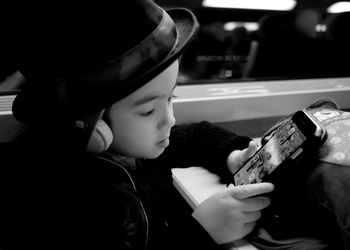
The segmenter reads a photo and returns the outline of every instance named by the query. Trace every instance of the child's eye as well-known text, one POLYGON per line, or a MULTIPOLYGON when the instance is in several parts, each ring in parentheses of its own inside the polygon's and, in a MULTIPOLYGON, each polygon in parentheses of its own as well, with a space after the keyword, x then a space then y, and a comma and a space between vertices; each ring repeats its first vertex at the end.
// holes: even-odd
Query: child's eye
POLYGON ((168 101, 171 102, 173 99, 179 97, 173 94, 169 97, 168 101))
POLYGON ((147 117, 151 115, 155 110, 156 109, 153 109, 147 112, 141 113, 142 116, 147 117))

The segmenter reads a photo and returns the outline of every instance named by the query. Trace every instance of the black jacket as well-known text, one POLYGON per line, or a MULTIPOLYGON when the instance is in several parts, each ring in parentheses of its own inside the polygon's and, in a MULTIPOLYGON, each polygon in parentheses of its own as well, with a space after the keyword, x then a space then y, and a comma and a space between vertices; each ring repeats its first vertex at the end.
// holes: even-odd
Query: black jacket
POLYGON ((173 127, 170 141, 170 145, 160 157, 154 160, 136 160, 136 169, 132 165, 114 161, 109 154, 93 155, 75 150, 74 141, 70 135, 51 128, 29 130, 21 135, 17 140, 2 146, 1 188, 0 241, 2 249, 211 249, 218 247, 205 231, 191 216, 192 210, 172 185, 171 167, 203 166, 222 177, 222 182, 228 182, 230 175, 226 166, 227 155, 233 150, 246 148, 251 138, 242 137, 206 122, 173 127))

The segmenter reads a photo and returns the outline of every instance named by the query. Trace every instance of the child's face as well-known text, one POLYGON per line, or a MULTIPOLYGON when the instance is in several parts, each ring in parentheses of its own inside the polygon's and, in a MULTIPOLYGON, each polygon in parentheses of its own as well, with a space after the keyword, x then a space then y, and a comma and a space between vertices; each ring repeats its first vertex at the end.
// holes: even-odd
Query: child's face
POLYGON ((109 149, 111 152, 126 156, 141 158, 155 158, 159 156, 169 144, 170 129, 175 123, 172 104, 173 94, 175 88, 179 65, 177 60, 164 71, 135 92, 113 105, 110 110, 109 115, 111 128, 114 135, 114 139, 109 149))

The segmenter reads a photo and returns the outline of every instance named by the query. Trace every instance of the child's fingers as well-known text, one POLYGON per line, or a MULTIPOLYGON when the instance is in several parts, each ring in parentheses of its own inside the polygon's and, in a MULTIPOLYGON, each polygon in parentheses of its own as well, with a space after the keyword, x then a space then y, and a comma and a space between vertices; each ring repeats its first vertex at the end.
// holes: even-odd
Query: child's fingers
POLYGON ((263 183, 252 184, 236 186, 235 187, 229 186, 228 189, 233 198, 240 199, 244 199, 258 195, 268 193, 274 190, 274 185, 271 183, 263 182, 263 183))
POLYGON ((256 152, 258 148, 258 146, 256 142, 254 141, 250 141, 248 147, 242 151, 241 156, 242 161, 245 161, 252 157, 256 152))

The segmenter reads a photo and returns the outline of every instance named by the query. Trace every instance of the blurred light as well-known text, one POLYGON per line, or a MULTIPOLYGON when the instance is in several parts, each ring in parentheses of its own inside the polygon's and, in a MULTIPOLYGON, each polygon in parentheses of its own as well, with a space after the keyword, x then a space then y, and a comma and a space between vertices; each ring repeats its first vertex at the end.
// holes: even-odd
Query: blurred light
POLYGON ((319 33, 326 32, 327 28, 328 27, 324 24, 317 24, 315 28, 316 30, 316 32, 321 32, 319 33))
POLYGON ((258 23, 254 22, 228 22, 224 24, 224 29, 227 31, 232 31, 234 28, 242 26, 246 28, 249 31, 254 31, 258 30, 258 23))
POLYGON ((350 2, 337 2, 328 7, 327 12, 332 13, 338 13, 343 12, 350 11, 350 2))
POLYGON ((205 7, 227 8, 246 9, 272 10, 278 10, 283 11, 290 10, 294 8, 296 4, 296 0, 268 0, 270 1, 264 0, 266 1, 258 0, 203 0, 202 5, 205 7))

